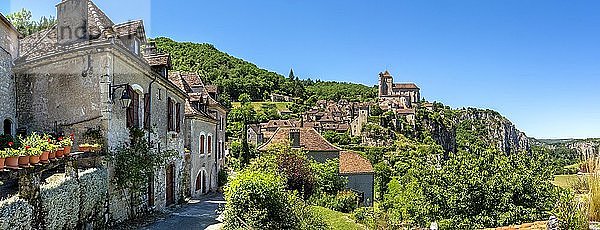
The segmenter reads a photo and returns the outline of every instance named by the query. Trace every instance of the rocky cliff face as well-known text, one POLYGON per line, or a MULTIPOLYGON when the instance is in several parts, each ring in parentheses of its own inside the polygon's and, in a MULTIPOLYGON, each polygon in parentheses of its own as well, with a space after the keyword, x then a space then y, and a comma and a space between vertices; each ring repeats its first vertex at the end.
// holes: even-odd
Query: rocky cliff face
POLYGON ((417 132, 426 132, 430 134, 436 142, 443 146, 447 152, 456 152, 458 145, 468 145, 472 142, 477 142, 484 143, 489 147, 493 146, 505 153, 510 153, 524 151, 529 151, 531 146, 529 139, 523 132, 519 131, 513 123, 495 111, 469 108, 465 109, 455 110, 439 105, 430 110, 424 109, 418 109, 418 117, 417 132))
POLYGON ((543 146, 555 151, 564 150, 571 150, 570 153, 574 155, 573 157, 585 160, 595 157, 600 157, 600 139, 586 139, 582 140, 572 139, 566 139, 564 140, 534 140, 535 144, 538 145, 543 146))

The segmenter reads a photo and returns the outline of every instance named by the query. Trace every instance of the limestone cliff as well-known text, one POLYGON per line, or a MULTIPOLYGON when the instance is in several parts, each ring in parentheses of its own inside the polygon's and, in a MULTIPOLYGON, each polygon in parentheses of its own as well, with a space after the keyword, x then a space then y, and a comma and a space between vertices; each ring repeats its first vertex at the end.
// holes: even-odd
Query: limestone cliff
POLYGON ((446 151, 455 152, 458 146, 467 147, 474 143, 484 143, 486 147, 494 147, 506 153, 525 151, 530 151, 530 143, 529 139, 523 132, 519 131, 513 123, 495 111, 470 108, 464 109, 452 109, 436 103, 433 107, 428 109, 422 108, 417 109, 417 123, 415 129, 417 135, 430 135, 439 144, 443 146, 446 151))
POLYGON ((535 140, 538 144, 546 147, 552 150, 558 150, 562 149, 573 150, 569 152, 574 152, 576 158, 582 159, 586 160, 591 158, 600 156, 600 139, 566 139, 556 140, 543 139, 539 140, 535 140))

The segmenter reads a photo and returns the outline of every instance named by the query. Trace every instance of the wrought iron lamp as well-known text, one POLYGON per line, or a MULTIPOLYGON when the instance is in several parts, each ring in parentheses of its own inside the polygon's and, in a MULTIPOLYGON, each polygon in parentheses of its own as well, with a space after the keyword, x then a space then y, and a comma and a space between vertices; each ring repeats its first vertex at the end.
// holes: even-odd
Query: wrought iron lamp
POLYGON ((123 88, 122 93, 120 99, 119 98, 122 108, 128 108, 132 102, 132 98, 129 92, 129 88, 130 88, 129 84, 121 84, 119 85, 111 85, 110 88, 111 101, 114 105, 115 103, 115 95, 117 90, 123 88))

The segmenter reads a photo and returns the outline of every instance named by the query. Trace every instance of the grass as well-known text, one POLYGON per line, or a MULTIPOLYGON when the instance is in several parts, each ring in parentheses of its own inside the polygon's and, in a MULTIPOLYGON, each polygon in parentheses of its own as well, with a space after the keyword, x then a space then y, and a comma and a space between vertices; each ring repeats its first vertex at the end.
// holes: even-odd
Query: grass
POLYGON ((317 206, 313 206, 313 210, 317 215, 322 216, 325 221, 332 229, 337 230, 364 230, 366 229, 363 225, 358 224, 353 220, 351 219, 349 214, 347 214, 335 211, 322 207, 317 206))
MULTIPOLYGON (((258 111, 262 110, 263 106, 270 106, 274 105, 278 111, 284 111, 289 110, 289 107, 294 103, 290 102, 251 102, 252 105, 256 111, 258 111)), ((239 108, 241 105, 241 103, 239 102, 233 102, 232 105, 233 108, 239 108)))
POLYGON ((564 188, 571 189, 571 185, 578 180, 578 175, 556 175, 554 179, 553 184, 559 187, 564 188))

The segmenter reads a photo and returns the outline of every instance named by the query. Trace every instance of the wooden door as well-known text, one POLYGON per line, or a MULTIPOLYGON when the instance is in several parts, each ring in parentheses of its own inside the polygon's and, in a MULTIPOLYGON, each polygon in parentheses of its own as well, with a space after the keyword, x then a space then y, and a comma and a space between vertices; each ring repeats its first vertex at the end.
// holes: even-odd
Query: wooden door
POLYGON ((149 207, 153 207, 154 205, 154 176, 155 175, 151 174, 148 179, 148 190, 147 188, 148 205, 149 207))
POLYGON ((173 204, 174 204, 174 165, 170 164, 172 165, 167 166, 166 175, 166 205, 169 206, 173 204))

